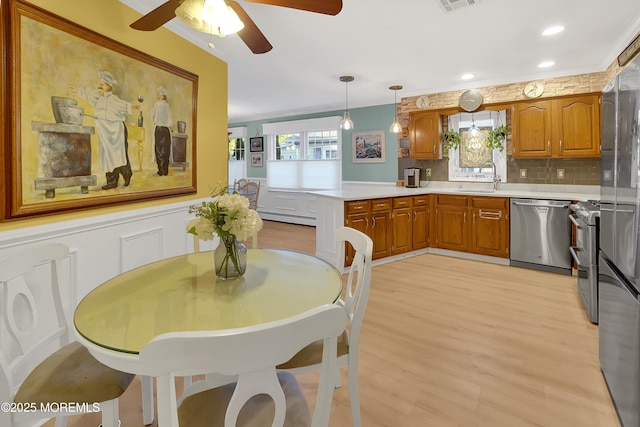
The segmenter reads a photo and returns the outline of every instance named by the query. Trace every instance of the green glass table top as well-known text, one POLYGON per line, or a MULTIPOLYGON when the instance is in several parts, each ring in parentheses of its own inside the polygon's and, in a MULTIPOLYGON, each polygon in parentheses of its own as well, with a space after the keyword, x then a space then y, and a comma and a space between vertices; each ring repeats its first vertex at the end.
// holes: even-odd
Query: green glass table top
POLYGON ((146 265, 114 277, 91 291, 77 306, 74 316, 75 327, 84 338, 100 346, 127 353, 137 353, 154 337, 167 332, 227 329, 254 325, 287 318, 324 304, 336 302, 342 290, 342 276, 333 266, 314 256, 289 251, 251 248, 248 252, 247 271, 243 277, 234 280, 218 281, 214 272, 213 251, 179 256, 146 265))

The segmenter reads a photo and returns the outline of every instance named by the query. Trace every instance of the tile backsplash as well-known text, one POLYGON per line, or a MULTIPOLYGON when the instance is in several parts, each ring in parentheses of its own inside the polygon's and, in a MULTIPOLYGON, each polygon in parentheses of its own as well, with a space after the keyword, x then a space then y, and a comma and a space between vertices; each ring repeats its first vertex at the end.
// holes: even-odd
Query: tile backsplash
MULTIPOLYGON (((507 163, 507 182, 512 183, 572 185, 600 185, 600 158, 570 158, 564 159, 560 158, 548 159, 515 159, 509 156, 507 163)), ((446 159, 440 160, 416 160, 408 158, 398 158, 398 179, 404 179, 404 168, 415 167, 421 168, 421 180, 426 180, 425 168, 431 169, 431 181, 448 181, 448 163, 446 159)))

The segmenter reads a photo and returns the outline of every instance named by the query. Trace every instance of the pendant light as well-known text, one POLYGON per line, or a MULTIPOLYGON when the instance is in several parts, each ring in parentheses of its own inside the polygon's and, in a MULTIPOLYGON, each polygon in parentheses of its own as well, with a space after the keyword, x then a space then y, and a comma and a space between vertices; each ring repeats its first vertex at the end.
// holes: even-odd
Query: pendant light
POLYGON ((393 85, 395 86, 390 86, 389 89, 394 91, 394 105, 395 111, 394 120, 390 127, 390 132, 395 133, 399 133, 402 131, 402 127, 400 123, 399 123, 397 111, 397 91, 402 89, 403 87, 400 85, 393 85))
POLYGON ((474 116, 472 112, 471 114, 472 118, 472 125, 469 129, 469 133, 470 132, 472 136, 476 136, 480 130, 476 125, 474 120, 474 116))
POLYGON ((354 127, 353 121, 350 118, 348 107, 348 83, 354 80, 354 76, 341 76, 339 80, 345 83, 345 95, 346 93, 345 100, 346 98, 345 105, 345 110, 343 118, 340 123, 340 128, 347 130, 353 129, 354 127))

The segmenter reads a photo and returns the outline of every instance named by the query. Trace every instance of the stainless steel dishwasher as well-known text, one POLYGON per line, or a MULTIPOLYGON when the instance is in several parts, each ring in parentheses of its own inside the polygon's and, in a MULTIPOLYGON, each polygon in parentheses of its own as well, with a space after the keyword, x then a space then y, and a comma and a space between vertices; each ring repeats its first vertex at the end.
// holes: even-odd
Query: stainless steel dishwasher
POLYGON ((510 212, 511 219, 510 228, 510 265, 535 269, 571 275, 572 261, 570 250, 571 242, 570 201, 523 199, 511 199, 510 212))

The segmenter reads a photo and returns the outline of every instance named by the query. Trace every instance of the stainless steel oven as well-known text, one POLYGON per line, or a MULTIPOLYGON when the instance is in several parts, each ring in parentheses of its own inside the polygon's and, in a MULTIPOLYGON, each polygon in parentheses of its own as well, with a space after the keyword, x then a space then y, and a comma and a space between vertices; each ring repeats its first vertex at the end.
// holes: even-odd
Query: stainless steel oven
POLYGON ((577 285, 578 291, 590 321, 598 324, 598 264, 600 208, 598 201, 588 201, 570 205, 572 212, 570 219, 575 227, 575 245, 570 247, 570 251, 577 268, 577 285))

